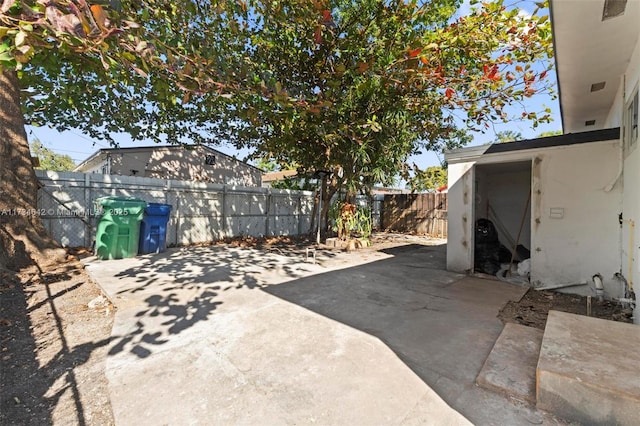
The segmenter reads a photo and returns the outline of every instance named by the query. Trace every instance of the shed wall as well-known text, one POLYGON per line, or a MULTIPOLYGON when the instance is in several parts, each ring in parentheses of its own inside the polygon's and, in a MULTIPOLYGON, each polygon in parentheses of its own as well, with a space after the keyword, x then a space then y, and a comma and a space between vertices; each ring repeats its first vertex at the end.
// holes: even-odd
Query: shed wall
MULTIPOLYGON (((447 257, 447 266, 451 271, 462 272, 471 270, 473 263, 473 246, 472 223, 475 194, 473 186, 475 165, 523 161, 532 161, 531 237, 532 281, 539 285, 553 285, 591 281, 592 274, 601 273, 609 290, 614 291, 618 286, 611 276, 620 269, 620 227, 618 216, 622 209, 622 186, 619 181, 611 188, 611 183, 616 181, 620 166, 620 146, 617 140, 479 156, 463 160, 449 159, 449 237, 447 257)), ((584 292, 590 291, 588 286, 576 287, 584 292)))
MULTIPOLYGON (((569 148, 537 153, 533 173, 538 182, 534 187, 534 210, 532 245, 532 281, 536 284, 552 285, 585 282, 591 283, 591 277, 598 272, 603 275, 610 294, 617 287, 612 275, 620 270, 620 233, 619 214, 622 208, 622 186, 619 181, 611 187, 619 172, 620 147, 618 140, 609 142, 585 144, 569 148)), ((575 288, 585 294, 591 294, 587 286, 575 288)))
POLYGON ((475 170, 473 161, 459 163, 449 163, 448 170, 448 231, 447 254, 447 270, 465 273, 473 270, 473 210, 474 198, 473 187, 475 170))

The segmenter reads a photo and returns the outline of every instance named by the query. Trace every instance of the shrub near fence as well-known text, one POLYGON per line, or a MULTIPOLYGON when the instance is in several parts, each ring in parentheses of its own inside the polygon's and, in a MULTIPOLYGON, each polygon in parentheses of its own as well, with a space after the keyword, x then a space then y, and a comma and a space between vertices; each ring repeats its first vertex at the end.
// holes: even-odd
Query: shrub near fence
POLYGON ((72 247, 92 247, 95 236, 95 229, 98 219, 94 200, 104 196, 119 196, 134 197, 148 202, 165 203, 173 206, 167 230, 167 245, 185 245, 210 242, 229 237, 244 236, 265 236, 296 235, 308 232, 311 220, 314 199, 312 192, 280 190, 256 187, 237 187, 197 182, 110 175, 44 171, 37 170, 36 174, 41 184, 38 194, 38 207, 35 213, 40 215, 46 229, 62 245, 72 247))
POLYGON ((382 210, 382 225, 383 229, 390 231, 415 233, 420 234, 425 234, 436 237, 446 238, 447 234, 447 194, 437 193, 425 193, 423 194, 399 194, 385 195, 382 210))

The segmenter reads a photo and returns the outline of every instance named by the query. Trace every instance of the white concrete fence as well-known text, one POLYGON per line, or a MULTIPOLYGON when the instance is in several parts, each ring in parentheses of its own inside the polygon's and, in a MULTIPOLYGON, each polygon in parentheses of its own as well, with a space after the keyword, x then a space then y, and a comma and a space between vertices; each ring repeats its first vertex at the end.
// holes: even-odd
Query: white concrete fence
POLYGON ((45 227, 54 238, 64 246, 93 246, 97 221, 95 200, 100 197, 109 196, 133 197, 149 202, 170 204, 172 208, 167 230, 167 245, 185 245, 210 242, 229 237, 246 236, 274 236, 303 234, 309 230, 313 208, 313 192, 280 190, 255 187, 239 187, 197 182, 110 175, 44 171, 37 170, 36 174, 42 186, 39 191, 37 212, 41 217, 45 227))
MULTIPOLYGON (((35 170, 41 185, 38 194, 38 206, 37 211, 49 233, 63 246, 74 247, 93 247, 98 219, 95 201, 98 197, 111 196, 133 197, 149 202, 170 204, 172 208, 167 230, 167 244, 180 246, 215 241, 230 237, 249 236, 290 236, 303 234, 309 231, 314 200, 314 192, 281 190, 256 187, 240 187, 189 181, 184 181, 124 176, 35 170)), ((380 202, 373 202, 373 225, 376 229, 380 222, 380 202)), ((366 200, 359 200, 359 204, 367 204, 366 200)))

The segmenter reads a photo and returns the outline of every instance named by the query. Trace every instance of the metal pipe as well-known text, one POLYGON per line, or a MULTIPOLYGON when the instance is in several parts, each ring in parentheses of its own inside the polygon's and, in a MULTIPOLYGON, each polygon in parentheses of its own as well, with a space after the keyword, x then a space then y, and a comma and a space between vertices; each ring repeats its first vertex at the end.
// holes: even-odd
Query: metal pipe
POLYGON ((628 284, 626 279, 621 273, 617 272, 616 272, 613 277, 614 279, 618 280, 621 284, 621 291, 620 298, 628 298, 629 294, 628 284))
POLYGON ((596 295, 598 299, 601 303, 604 299, 604 287, 602 278, 601 274, 597 273, 597 274, 593 275, 592 279, 594 283, 596 291, 596 295))
POLYGON ((630 226, 629 244, 628 255, 629 280, 628 285, 630 291, 633 291, 633 260, 634 242, 635 222, 629 219, 628 221, 630 226))
POLYGON ((542 290, 552 290, 569 287, 586 285, 589 283, 586 281, 582 281, 584 282, 575 283, 561 284, 553 285, 542 287, 534 287, 534 289, 539 291, 542 290))

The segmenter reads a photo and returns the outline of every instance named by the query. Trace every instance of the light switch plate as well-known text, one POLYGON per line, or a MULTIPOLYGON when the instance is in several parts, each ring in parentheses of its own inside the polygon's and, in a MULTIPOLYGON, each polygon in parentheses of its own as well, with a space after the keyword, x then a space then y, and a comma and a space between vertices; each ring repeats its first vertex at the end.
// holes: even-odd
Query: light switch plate
POLYGON ((564 208, 556 207, 554 208, 550 208, 549 217, 551 218, 558 219, 562 219, 564 216, 564 208))

